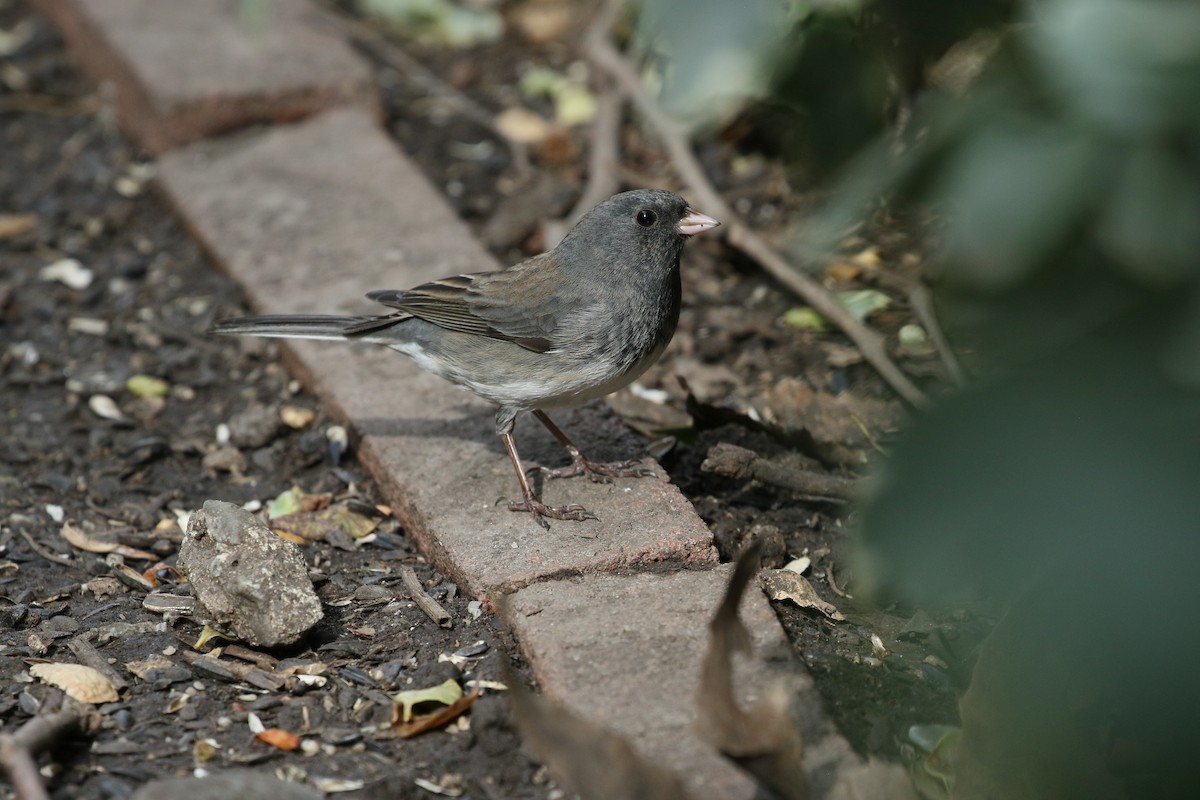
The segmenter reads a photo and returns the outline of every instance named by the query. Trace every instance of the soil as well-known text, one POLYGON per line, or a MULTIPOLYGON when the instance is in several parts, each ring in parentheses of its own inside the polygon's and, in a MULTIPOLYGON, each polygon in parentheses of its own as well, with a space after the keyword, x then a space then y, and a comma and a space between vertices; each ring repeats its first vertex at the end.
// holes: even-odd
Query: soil
MULTIPOLYGON (((73 660, 67 646, 82 637, 118 667, 164 654, 178 667, 154 682, 133 681, 127 701, 105 709, 112 726, 58 759, 47 781, 54 797, 123 798, 148 779, 186 774, 205 765, 295 769, 295 760, 253 737, 250 716, 320 743, 301 763, 309 777, 363 781, 351 798, 427 796, 418 777, 478 797, 544 797, 554 790, 510 730, 502 699, 484 695, 464 723, 410 740, 360 731, 390 718, 390 693, 472 673, 496 680, 503 662, 522 667, 492 613, 475 614, 454 586, 428 566, 389 516, 365 470, 327 437, 333 422, 284 370, 274 345, 205 337, 210 322, 245 308, 236 286, 210 266, 147 185, 149 158, 117 132, 102 96, 74 72, 55 33, 18 2, 0 0, 0 31, 31 25, 32 37, 6 61, 0 97, 0 215, 34 214, 26 230, 0 236, 0 398, 0 721, 10 730, 56 700, 56 688, 26 678, 33 660, 73 660), (152 552, 173 564, 181 538, 179 516, 213 498, 264 504, 293 486, 349 503, 379 524, 365 544, 334 534, 303 549, 328 614, 313 635, 291 652, 272 652, 324 671, 321 689, 247 693, 244 682, 217 679, 179 657, 195 643, 200 626, 143 609, 144 592, 119 582, 121 555, 84 552, 62 538, 63 523, 152 552), (396 569, 408 563, 453 618, 453 628, 440 628, 407 598, 396 569), (89 285, 78 289, 39 276, 44 266, 73 258, 93 273, 89 285), (274 419, 285 405, 313 413, 310 422, 246 431, 255 417, 274 419), (127 381, 138 374, 166 380, 165 397, 137 397, 127 381), (466 649, 457 666, 438 657, 466 649), (229 448, 222 425, 238 434, 229 448)), ((847 618, 840 622, 785 602, 774 604, 800 658, 816 678, 836 721, 860 753, 895 759, 912 757, 906 729, 916 723, 951 723, 986 621, 967 614, 931 616, 913 609, 870 607, 855 598, 846 506, 755 481, 719 476, 702 468, 712 446, 733 443, 783 464, 850 478, 861 472, 904 415, 898 403, 838 333, 789 326, 781 320, 797 301, 714 239, 689 246, 681 327, 663 362, 609 405, 640 432, 713 530, 724 560, 752 536, 766 541, 766 567, 807 555, 813 587, 847 618)), ((563 215, 582 189, 583 135, 565 130, 531 152, 531 167, 522 171, 490 128, 431 99, 428 86, 382 62, 375 47, 364 49, 376 61, 391 132, 506 263, 542 247, 540 220, 563 215)), ((418 59, 445 83, 491 112, 516 103, 519 73, 532 62, 564 70, 579 57, 561 44, 536 46, 511 33, 504 41, 464 51, 417 49, 418 59)), ((770 160, 716 140, 701 145, 710 171, 750 220, 781 226, 809 201, 770 160)), ((848 240, 838 288, 863 288, 869 260, 914 266, 921 240, 889 219, 848 240)), ((625 184, 671 185, 667 158, 646 131, 631 123, 621 137, 625 184)), ((901 296, 871 321, 892 335, 912 317, 901 296)), ((904 363, 914 375, 937 375, 933 355, 918 352, 904 363)), ((149 562, 126 559, 139 573, 149 562)))

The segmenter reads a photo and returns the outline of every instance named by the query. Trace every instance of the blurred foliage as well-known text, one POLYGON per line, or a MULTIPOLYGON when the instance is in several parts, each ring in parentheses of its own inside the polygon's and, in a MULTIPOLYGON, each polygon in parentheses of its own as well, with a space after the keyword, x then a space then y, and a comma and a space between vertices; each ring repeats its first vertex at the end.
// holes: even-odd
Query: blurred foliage
POLYGON ((953 797, 1183 797, 1191 794, 1190 756, 1200 738, 1200 685, 1191 674, 1200 655, 1200 598, 1195 575, 1200 559, 1200 4, 1189 0, 1030 0, 1026 3, 866 0, 856 9, 816 9, 797 17, 773 75, 772 130, 762 133, 812 173, 854 151, 824 210, 811 219, 797 250, 832 252, 850 229, 882 204, 919 204, 939 219, 930 266, 942 314, 956 342, 969 349, 976 382, 923 415, 890 450, 861 518, 861 568, 880 593, 931 607, 983 596, 999 603, 1000 623, 984 646, 962 706, 963 734, 955 752, 953 797))
POLYGON ((449 0, 357 0, 358 7, 363 14, 383 22, 405 37, 428 44, 444 46, 465 47, 496 40, 504 33, 504 24, 500 14, 493 8, 460 4, 449 0))
POLYGON ((810 229, 807 245, 833 246, 843 229, 882 197, 920 201, 942 214, 941 244, 934 255, 942 311, 959 341, 973 347, 979 382, 919 420, 892 449, 862 523, 863 561, 882 590, 928 606, 982 595, 1002 602, 1002 619, 980 655, 971 688, 962 701, 963 736, 955 758, 955 797, 1079 797, 1184 796, 1190 746, 1200 739, 1200 696, 1190 669, 1200 655, 1200 627, 1185 622, 1200 612, 1193 570, 1200 561, 1200 394, 1200 4, 1163 0, 1044 0, 1033 4, 963 96, 924 96, 902 136, 876 142, 852 165, 838 198, 810 229))

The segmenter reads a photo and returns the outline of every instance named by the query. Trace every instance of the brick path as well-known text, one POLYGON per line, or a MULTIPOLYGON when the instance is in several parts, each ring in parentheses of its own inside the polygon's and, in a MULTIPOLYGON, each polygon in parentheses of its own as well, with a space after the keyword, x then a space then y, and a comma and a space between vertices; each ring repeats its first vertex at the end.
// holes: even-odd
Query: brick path
MULTIPOLYGON (((306 0, 273 0, 263 21, 241 20, 233 0, 34 0, 34 5, 61 28, 77 61, 95 80, 114 82, 121 126, 158 154, 159 187, 213 260, 241 283, 260 312, 374 312, 363 293, 497 266, 443 199, 377 125, 378 102, 370 88, 370 69, 318 19, 306 0), (267 121, 271 127, 209 138, 267 121)), ((754 791, 748 780, 699 740, 692 728, 695 681, 710 619, 729 570, 718 566, 710 532, 675 486, 661 479, 621 480, 604 486, 579 479, 547 483, 548 503, 580 502, 602 518, 593 523, 554 523, 550 533, 493 502, 516 491, 514 475, 493 428, 491 406, 425 373, 404 358, 382 348, 335 343, 287 342, 291 366, 355 432, 358 450, 410 533, 441 570, 475 595, 494 596, 515 590, 508 617, 545 692, 588 718, 623 734, 647 757, 684 775, 697 798, 750 798, 754 791)), ((859 762, 822 713, 810 680, 796 676, 814 796, 825 796, 839 774, 859 762)), ((600 409, 588 408, 559 414, 559 422, 594 458, 613 459, 638 453, 637 441, 600 409)), ((753 590, 742 608, 761 650, 783 652, 786 640, 764 597, 753 590)), ((563 451, 535 422, 518 422, 522 451, 531 462, 564 463, 563 451)), ((741 685, 762 689, 770 678, 762 661, 744 666, 741 685)))

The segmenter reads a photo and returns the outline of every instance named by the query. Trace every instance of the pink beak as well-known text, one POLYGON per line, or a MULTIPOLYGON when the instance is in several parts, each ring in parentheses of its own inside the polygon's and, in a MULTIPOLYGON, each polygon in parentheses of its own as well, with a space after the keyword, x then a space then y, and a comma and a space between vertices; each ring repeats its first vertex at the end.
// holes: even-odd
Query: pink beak
POLYGON ((677 231, 681 236, 688 237, 695 235, 719 226, 721 223, 715 219, 690 208, 686 209, 685 215, 680 221, 677 227, 677 231))

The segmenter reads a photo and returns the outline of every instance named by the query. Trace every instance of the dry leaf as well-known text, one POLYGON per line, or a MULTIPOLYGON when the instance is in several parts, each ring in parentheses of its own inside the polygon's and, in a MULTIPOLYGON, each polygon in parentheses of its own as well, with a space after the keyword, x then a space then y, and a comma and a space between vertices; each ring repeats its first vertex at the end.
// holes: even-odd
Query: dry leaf
POLYGON ((28 213, 24 214, 0 214, 0 240, 14 237, 33 229, 37 225, 38 218, 36 214, 28 213))
POLYGON ((749 654, 751 650, 750 633, 737 615, 741 597, 758 567, 763 544, 758 539, 740 555, 723 599, 710 624, 709 646, 701 666, 701 674, 696 696, 697 724, 700 735, 731 761, 751 774, 775 795, 786 800, 805 800, 808 796, 808 781, 802 765, 803 743, 789 710, 790 692, 782 682, 778 683, 747 711, 736 700, 733 667, 733 652, 749 654))
POLYGON ((596 724, 578 717, 563 707, 531 692, 514 676, 505 676, 505 681, 511 688, 512 717, 524 742, 546 765, 559 782, 586 800, 609 800, 613 798, 654 798, 658 800, 687 800, 688 796, 677 776, 663 768, 642 758, 624 738, 596 724))
POLYGON ((271 525, 276 534, 300 544, 324 540, 329 532, 339 528, 356 540, 373 531, 378 525, 379 520, 358 513, 350 509, 347 503, 338 504, 313 512, 292 513, 272 518, 271 525))
POLYGON ((127 662, 125 666, 127 670, 139 678, 144 680, 147 673, 154 669, 165 669, 175 666, 173 662, 166 658, 160 655, 155 655, 143 660, 127 662))
MULTIPOLYGON (((480 695, 480 686, 476 685, 471 694, 463 695, 447 706, 431 713, 414 717, 406 721, 400 720, 401 716, 411 713, 411 705, 406 707, 398 703, 393 709, 393 728, 399 737, 408 738, 443 726, 466 712, 480 695), (405 714, 400 713, 403 707, 405 714)), ((458 684, 451 679, 445 683, 458 684)), ((461 686, 457 691, 461 694, 461 686)))
POLYGON ((395 694, 392 697, 396 704, 395 712, 400 715, 400 721, 407 722, 413 718, 413 708, 417 705, 424 703, 439 703, 446 706, 452 705, 463 696, 462 688, 455 679, 449 679, 434 687, 403 691, 395 694))
POLYGON ((808 580, 790 570, 780 569, 764 571, 759 577, 759 583, 771 600, 788 600, 800 607, 814 609, 835 620, 844 620, 844 617, 833 604, 825 601, 819 597, 808 580))
POLYGON ((88 552, 105 554, 110 553, 116 553, 125 557, 156 561, 158 556, 152 553, 127 546, 105 536, 102 532, 94 533, 88 532, 67 522, 63 524, 60 532, 64 539, 74 547, 88 552))
POLYGON ((89 703, 98 703, 115 702, 120 699, 119 694, 107 677, 97 670, 84 665, 60 663, 33 664, 28 670, 31 676, 62 689, 68 696, 80 702, 89 703))
POLYGON ((300 430, 308 427, 315 419, 315 412, 309 409, 297 406, 289 405, 285 405, 280 408, 279 414, 282 421, 290 428, 300 430))
POLYGON ((547 138, 551 130, 550 123, 533 111, 520 107, 512 107, 500 113, 495 120, 496 127, 504 136, 512 141, 528 144, 538 144, 547 138))
POLYGON ((294 733, 280 728, 268 728, 259 732, 255 736, 256 740, 285 751, 293 751, 299 749, 302 741, 301 737, 294 733))
POLYGON ((113 399, 105 395, 98 394, 90 397, 88 401, 88 407, 93 413, 102 418, 113 421, 119 421, 124 419, 124 415, 119 408, 113 399))

